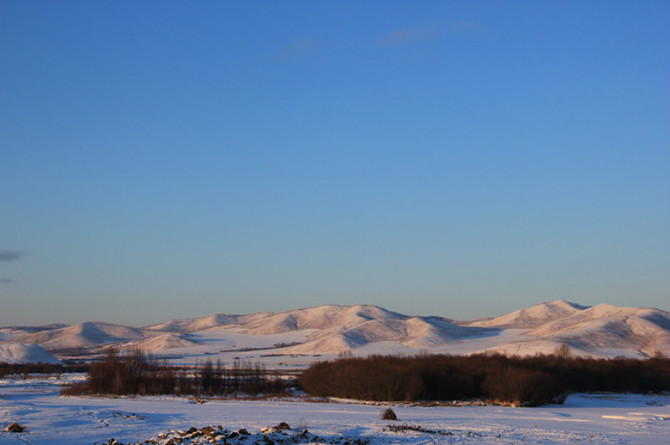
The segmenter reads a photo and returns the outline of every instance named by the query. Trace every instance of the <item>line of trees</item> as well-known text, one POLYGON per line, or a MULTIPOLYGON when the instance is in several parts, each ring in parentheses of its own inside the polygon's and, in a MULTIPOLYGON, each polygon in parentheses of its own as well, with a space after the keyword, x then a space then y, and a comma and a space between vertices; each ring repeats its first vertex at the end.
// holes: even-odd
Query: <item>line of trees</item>
POLYGON ((224 368, 219 360, 214 366, 208 359, 198 373, 199 378, 194 382, 206 395, 220 394, 227 395, 236 393, 253 394, 276 394, 285 392, 286 388, 285 382, 273 376, 259 363, 254 364, 237 360, 234 361, 232 367, 224 368))
POLYGON ((4 377, 10 375, 46 374, 57 374, 79 372, 86 372, 88 369, 88 365, 65 365, 55 364, 35 363, 17 364, 0 362, 0 377, 4 377))
POLYGON ((240 393, 255 395, 259 393, 272 394, 283 392, 285 388, 284 382, 271 376, 262 366, 236 360, 231 368, 224 368, 219 361, 215 366, 209 360, 195 370, 175 367, 170 365, 164 360, 158 360, 139 350, 132 351, 126 354, 120 354, 116 349, 110 349, 102 360, 91 363, 86 381, 72 385, 61 392, 65 395, 86 394, 135 395, 163 395, 168 394, 200 396, 205 393, 210 396, 240 393))
MULTIPOLYGON (((346 358, 314 364, 300 375, 297 383, 310 395, 322 397, 330 396, 381 401, 460 400, 479 399, 533 406, 549 403, 561 403, 570 391, 653 392, 670 391, 670 359, 657 357, 646 360, 573 358, 566 354, 542 355, 531 357, 510 357, 494 354, 468 356, 426 355, 412 357, 376 356, 365 358, 346 358)), ((195 369, 177 368, 138 351, 121 354, 112 348, 103 359, 90 363, 87 381, 63 389, 63 394, 157 395, 162 394, 191 395, 195 397, 237 394, 278 394, 287 391, 287 382, 273 375, 260 365, 237 360, 229 367, 208 361, 195 369)))
POLYGON ((317 363, 306 370, 299 379, 300 386, 311 395, 325 397, 330 396, 381 401, 455 400, 482 399, 533 406, 549 403, 562 403, 567 392, 574 391, 655 392, 670 390, 670 359, 656 358, 647 360, 619 359, 612 360, 576 358, 554 355, 521 358, 489 354, 487 355, 459 356, 438 355, 410 357, 376 356, 365 358, 350 358, 317 363))

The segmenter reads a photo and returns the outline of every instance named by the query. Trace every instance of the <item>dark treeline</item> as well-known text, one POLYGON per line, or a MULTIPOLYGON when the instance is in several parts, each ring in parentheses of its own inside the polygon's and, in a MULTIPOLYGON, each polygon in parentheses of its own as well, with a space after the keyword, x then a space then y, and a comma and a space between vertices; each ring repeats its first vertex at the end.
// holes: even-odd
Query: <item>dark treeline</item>
POLYGON ((328 396, 383 401, 451 400, 482 399, 503 402, 512 402, 532 406, 548 403, 561 403, 569 391, 655 392, 670 390, 670 359, 654 358, 648 360, 567 358, 554 355, 529 357, 525 358, 490 355, 456 356, 437 355, 410 357, 376 356, 365 358, 350 358, 314 364, 302 374, 298 382, 306 392, 315 396, 328 396))
POLYGON ((284 383, 280 380, 272 378, 260 365, 254 365, 236 360, 231 368, 224 368, 219 361, 215 366, 209 361, 195 370, 175 367, 167 364, 165 360, 158 360, 137 350, 124 355, 119 354, 117 350, 109 350, 104 359, 91 363, 86 382, 74 384, 61 392, 67 395, 81 394, 142 395, 161 395, 165 394, 188 395, 199 397, 203 394, 211 395, 225 395, 240 393, 255 395, 259 393, 273 394, 285 391, 284 383))
POLYGON ((16 364, 0 363, 0 377, 11 375, 43 374, 57 374, 79 372, 84 372, 88 371, 88 365, 71 365, 49 364, 40 363, 16 364))

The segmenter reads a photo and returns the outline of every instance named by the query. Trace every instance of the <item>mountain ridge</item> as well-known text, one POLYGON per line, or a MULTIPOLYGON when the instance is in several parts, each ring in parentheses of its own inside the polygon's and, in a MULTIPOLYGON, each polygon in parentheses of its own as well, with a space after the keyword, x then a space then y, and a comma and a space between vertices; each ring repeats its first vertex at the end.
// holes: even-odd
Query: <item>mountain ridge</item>
POLYGON ((0 328, 3 335, 1 344, 35 344, 59 358, 87 354, 99 354, 109 347, 124 349, 139 348, 153 353, 171 356, 194 357, 209 355, 229 358, 224 354, 246 353, 250 351, 264 351, 263 357, 295 356, 308 357, 335 356, 343 354, 400 354, 435 353, 464 354, 495 352, 524 355, 552 352, 561 345, 568 345, 575 355, 602 357, 622 356, 644 358, 665 350, 670 343, 670 313, 659 309, 622 307, 605 304, 587 306, 556 299, 496 317, 460 322, 437 316, 417 316, 405 315, 374 305, 343 305, 331 304, 273 312, 261 312, 237 315, 215 313, 200 317, 176 319, 138 328, 99 322, 85 322, 74 325, 32 328, 0 328))

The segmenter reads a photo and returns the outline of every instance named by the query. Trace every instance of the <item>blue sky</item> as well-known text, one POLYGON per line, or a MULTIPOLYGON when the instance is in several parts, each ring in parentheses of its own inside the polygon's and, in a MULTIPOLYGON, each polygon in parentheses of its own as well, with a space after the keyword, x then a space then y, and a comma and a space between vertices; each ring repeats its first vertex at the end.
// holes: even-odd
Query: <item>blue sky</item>
POLYGON ((462 319, 497 315, 557 297, 587 305, 602 303, 670 309, 670 7, 668 1, 427 1, 413 2, 335 1, 61 2, 0 0, 0 251, 0 326, 95 320, 135 325, 220 312, 278 311, 327 303, 370 303, 408 314, 430 314, 462 319))

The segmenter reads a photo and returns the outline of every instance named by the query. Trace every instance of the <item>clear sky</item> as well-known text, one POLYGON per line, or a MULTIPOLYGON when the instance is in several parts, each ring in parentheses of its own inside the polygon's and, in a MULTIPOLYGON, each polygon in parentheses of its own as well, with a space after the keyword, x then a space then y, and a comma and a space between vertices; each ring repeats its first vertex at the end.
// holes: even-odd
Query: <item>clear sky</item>
POLYGON ((0 326, 97 320, 138 326, 178 317, 283 310, 329 303, 370 303, 412 315, 438 315, 459 319, 492 316, 558 298, 589 305, 602 303, 670 309, 670 2, 661 0, 595 1, 18 1, 0 0, 0 326))

